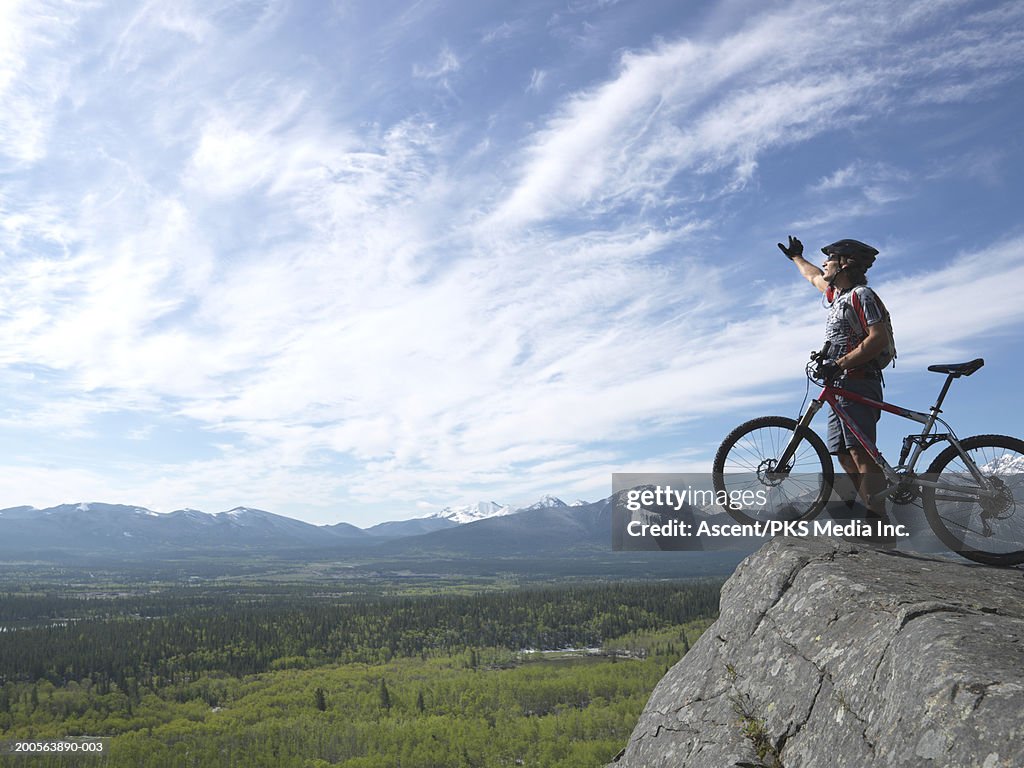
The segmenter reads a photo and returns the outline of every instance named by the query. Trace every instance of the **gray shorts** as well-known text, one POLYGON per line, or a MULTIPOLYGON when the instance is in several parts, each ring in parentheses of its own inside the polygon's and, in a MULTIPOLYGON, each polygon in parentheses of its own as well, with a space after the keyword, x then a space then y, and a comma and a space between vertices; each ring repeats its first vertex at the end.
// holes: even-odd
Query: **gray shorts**
MULTIPOLYGON (((876 426, 882 411, 839 397, 838 402, 865 436, 873 443, 876 441, 876 426)), ((828 449, 832 455, 846 452, 851 447, 860 447, 861 443, 831 409, 829 410, 827 443, 828 449)), ((838 382, 839 387, 878 401, 882 400, 882 385, 880 380, 869 378, 843 379, 838 382)))

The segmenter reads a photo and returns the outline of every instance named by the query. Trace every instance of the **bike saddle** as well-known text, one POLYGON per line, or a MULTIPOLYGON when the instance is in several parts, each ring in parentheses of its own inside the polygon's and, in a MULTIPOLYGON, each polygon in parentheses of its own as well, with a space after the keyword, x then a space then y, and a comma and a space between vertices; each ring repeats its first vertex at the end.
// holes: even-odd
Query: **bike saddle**
POLYGON ((964 376, 969 376, 984 366, 984 359, 978 358, 968 362, 956 364, 948 364, 932 365, 928 367, 928 371, 946 374, 950 374, 955 377, 964 376))

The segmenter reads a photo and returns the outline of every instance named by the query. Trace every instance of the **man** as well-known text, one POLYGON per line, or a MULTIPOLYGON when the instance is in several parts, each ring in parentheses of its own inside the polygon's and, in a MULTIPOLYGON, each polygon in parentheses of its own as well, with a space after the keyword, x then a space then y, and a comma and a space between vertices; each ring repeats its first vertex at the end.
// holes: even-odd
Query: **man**
MULTIPOLYGON (((825 258, 821 269, 803 258, 803 246, 799 239, 789 236, 789 246, 777 245, 806 279, 823 293, 830 308, 826 329, 826 340, 830 342, 827 362, 822 371, 830 378, 838 378, 838 386, 876 400, 882 400, 882 375, 875 359, 888 348, 888 335, 885 329, 885 311, 877 296, 867 285, 866 273, 879 251, 867 244, 851 239, 840 240, 822 248, 825 258)), ((849 477, 857 493, 868 509, 870 521, 875 525, 886 521, 884 498, 872 503, 870 498, 885 487, 885 480, 876 462, 834 412, 830 411, 828 426, 828 447, 849 477)), ((861 431, 874 442, 880 411, 840 398, 840 403, 861 431)))

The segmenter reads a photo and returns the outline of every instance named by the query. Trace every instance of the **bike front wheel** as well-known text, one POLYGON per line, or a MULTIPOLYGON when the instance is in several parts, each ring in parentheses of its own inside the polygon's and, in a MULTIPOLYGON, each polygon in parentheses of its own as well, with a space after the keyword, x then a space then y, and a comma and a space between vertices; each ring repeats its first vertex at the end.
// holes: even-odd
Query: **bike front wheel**
POLYGON ((774 520, 797 521, 810 520, 819 514, 830 497, 834 476, 832 460, 824 443, 817 434, 787 417, 768 416, 751 420, 734 429, 725 439, 718 450, 713 463, 713 479, 716 495, 729 515, 741 523, 749 524, 774 520), (779 465, 779 458, 790 443, 796 445, 793 455, 784 467, 779 465))
POLYGON ((930 526, 941 541, 952 550, 969 559, 989 565, 1012 565, 1024 562, 1024 440, 998 435, 981 435, 964 439, 960 444, 969 461, 952 444, 943 450, 932 463, 925 478, 929 482, 936 483, 938 487, 922 486, 923 506, 930 526), (989 486, 986 490, 973 473, 975 467, 989 486))

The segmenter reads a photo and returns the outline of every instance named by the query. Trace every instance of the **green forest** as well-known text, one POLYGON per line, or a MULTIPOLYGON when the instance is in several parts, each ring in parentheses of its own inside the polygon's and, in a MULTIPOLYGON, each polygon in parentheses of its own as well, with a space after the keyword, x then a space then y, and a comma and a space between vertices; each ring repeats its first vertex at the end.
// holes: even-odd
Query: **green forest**
POLYGON ((719 582, 634 582, 523 588, 465 594, 458 591, 420 595, 342 594, 311 587, 168 589, 146 594, 82 596, 27 590, 0 596, 0 739, 8 745, 15 741, 104 738, 103 754, 37 754, 0 757, 6 766, 293 766, 305 768, 391 766, 599 766, 609 762, 624 745, 655 683, 689 648, 717 612, 719 582))

